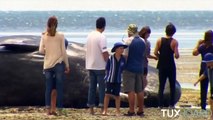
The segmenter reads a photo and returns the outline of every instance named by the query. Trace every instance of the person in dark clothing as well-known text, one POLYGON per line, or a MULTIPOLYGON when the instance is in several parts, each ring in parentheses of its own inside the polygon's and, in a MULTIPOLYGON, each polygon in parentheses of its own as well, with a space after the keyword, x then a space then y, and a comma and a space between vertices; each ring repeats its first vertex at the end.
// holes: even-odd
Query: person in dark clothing
MULTIPOLYGON (((201 59, 203 60, 206 53, 213 53, 213 47, 212 43, 213 39, 213 31, 211 30, 209 30, 205 32, 204 39, 198 40, 198 41, 195 47, 192 52, 193 56, 199 56, 197 55, 201 54, 201 59)), ((200 82, 200 89, 201 105, 201 109, 206 110, 206 104, 208 89, 208 85, 209 81, 207 76, 206 78, 205 78, 201 81, 200 82)), ((204 73, 206 66, 206 64, 202 62, 201 62, 200 66, 200 70, 199 75, 200 76, 204 73)))
POLYGON ((204 57, 203 58, 202 62, 205 64, 206 64, 206 66, 205 70, 202 75, 201 74, 199 78, 194 84, 195 86, 200 82, 206 79, 207 77, 210 82, 210 97, 209 101, 211 113, 210 111, 211 118, 209 119, 213 120, 213 113, 212 115, 213 111, 213 54, 211 53, 206 53, 204 57))
POLYGON ((158 39, 155 48, 154 53, 158 58, 158 62, 157 67, 159 71, 159 93, 158 91, 159 99, 159 107, 161 108, 165 105, 163 104, 164 96, 163 94, 167 78, 169 79, 170 87, 170 107, 174 108, 175 102, 175 91, 176 73, 176 67, 174 59, 174 56, 177 60, 179 58, 178 43, 178 41, 172 37, 175 34, 176 30, 175 26, 171 23, 169 23, 166 27, 165 33, 166 31, 166 36, 158 39))

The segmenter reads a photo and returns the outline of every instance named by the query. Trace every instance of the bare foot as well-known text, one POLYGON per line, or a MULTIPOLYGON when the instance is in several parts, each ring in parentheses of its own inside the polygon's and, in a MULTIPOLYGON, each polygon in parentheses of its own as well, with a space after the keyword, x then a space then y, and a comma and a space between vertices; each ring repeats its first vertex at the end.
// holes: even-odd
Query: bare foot
POLYGON ((120 112, 115 114, 117 115, 115 116, 119 117, 120 116, 120 112))
POLYGON ((102 114, 104 116, 108 116, 107 112, 103 111, 102 114))
POLYGON ((94 109, 95 108, 91 107, 88 109, 90 110, 90 114, 93 115, 94 115, 94 109))

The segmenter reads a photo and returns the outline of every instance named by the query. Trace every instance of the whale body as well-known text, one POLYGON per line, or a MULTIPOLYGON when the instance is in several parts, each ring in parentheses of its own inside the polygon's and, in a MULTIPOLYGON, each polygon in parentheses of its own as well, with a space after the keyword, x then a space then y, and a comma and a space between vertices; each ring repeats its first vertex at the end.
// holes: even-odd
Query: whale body
MULTIPOLYGON (((32 106, 36 105, 41 106, 45 104, 45 95, 44 97, 45 89, 45 78, 43 74, 43 61, 44 55, 39 54, 38 50, 40 38, 40 36, 26 35, 18 35, 12 36, 0 37, 0 100, 0 106, 32 106)), ((70 67, 71 72, 67 75, 64 84, 64 107, 70 107, 81 108, 86 107, 89 81, 88 78, 87 71, 85 68, 85 51, 84 44, 73 42, 69 42, 67 49, 67 51, 70 67)), ((157 70, 153 67, 149 66, 148 83, 145 92, 144 104, 148 107, 158 107, 158 86, 159 86, 157 70)), ((164 96, 164 105, 167 106, 169 105, 169 85, 167 82, 165 89, 164 96)), ((181 87, 177 80, 176 85, 175 102, 177 103, 180 98, 181 94, 181 87)), ((127 97, 125 93, 121 93, 122 102, 121 106, 127 104, 127 97)))

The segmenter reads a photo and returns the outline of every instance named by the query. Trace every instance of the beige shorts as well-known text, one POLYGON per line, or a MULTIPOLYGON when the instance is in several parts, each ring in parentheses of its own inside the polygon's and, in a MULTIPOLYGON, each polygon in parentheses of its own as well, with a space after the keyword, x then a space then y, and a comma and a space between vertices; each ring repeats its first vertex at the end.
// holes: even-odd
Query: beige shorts
POLYGON ((142 83, 143 85, 143 74, 133 73, 128 71, 124 71, 123 74, 123 89, 125 93, 127 93, 133 91, 136 93, 142 92, 144 89, 142 83))

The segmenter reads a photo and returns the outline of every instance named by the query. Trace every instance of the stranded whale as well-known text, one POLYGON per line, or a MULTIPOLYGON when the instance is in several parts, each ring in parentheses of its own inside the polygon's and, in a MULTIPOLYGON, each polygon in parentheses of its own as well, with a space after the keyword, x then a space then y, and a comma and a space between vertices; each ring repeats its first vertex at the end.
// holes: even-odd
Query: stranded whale
MULTIPOLYGON (((39 54, 38 51, 40 36, 22 35, 15 36, 0 37, 0 99, 0 106, 19 106, 40 105, 44 105, 45 80, 42 69, 43 67, 43 55, 39 54)), ((69 60, 71 70, 70 74, 66 75, 66 79, 64 82, 64 107, 75 107, 79 108, 86 107, 88 88, 88 82, 87 72, 85 69, 85 53, 84 44, 72 42, 67 46, 67 52, 69 60)), ((149 65, 148 85, 145 90, 145 96, 144 101, 145 106, 150 107, 157 107, 158 103, 158 88, 159 84, 158 81, 157 70, 149 65)), ((165 94, 164 101, 165 106, 169 106, 169 84, 167 83, 164 94, 165 94)), ((176 91, 175 102, 177 103, 180 98, 181 94, 181 88, 180 84, 176 81, 176 91)), ((127 101, 127 95, 122 92, 121 99, 124 106, 127 101)))

